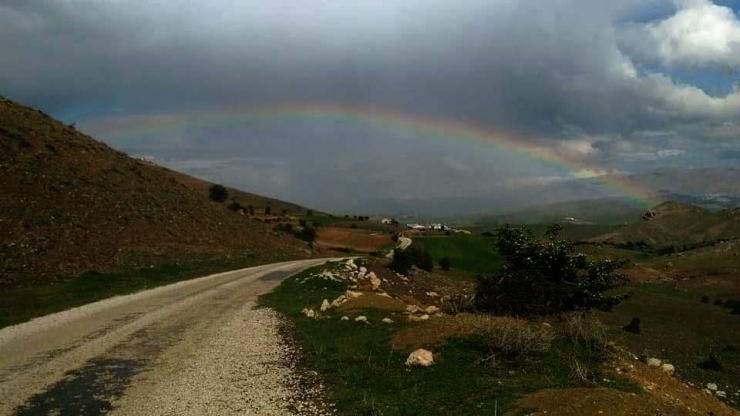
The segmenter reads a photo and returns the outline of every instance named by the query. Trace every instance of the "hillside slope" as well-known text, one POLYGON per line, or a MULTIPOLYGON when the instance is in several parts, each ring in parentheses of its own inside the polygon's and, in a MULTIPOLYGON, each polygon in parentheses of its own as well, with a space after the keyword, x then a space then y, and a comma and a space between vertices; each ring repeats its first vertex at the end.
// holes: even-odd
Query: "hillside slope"
MULTIPOLYGON (((75 275, 91 270, 104 271, 161 264, 240 256, 263 260, 305 257, 310 254, 305 244, 295 239, 274 233, 263 223, 227 209, 226 204, 209 201, 208 183, 123 154, 33 109, 0 98, 0 243, 0 287, 23 286, 75 275)), ((230 194, 242 205, 271 206, 274 212, 300 213, 306 210, 296 205, 231 190, 230 194)))
POLYGON ((639 245, 644 244, 653 248, 674 247, 678 249, 713 242, 721 239, 726 240, 740 238, 740 211, 736 209, 728 209, 718 212, 713 212, 703 208, 678 202, 669 201, 662 203, 654 208, 641 219, 614 232, 597 237, 590 241, 595 242, 619 245, 639 245))

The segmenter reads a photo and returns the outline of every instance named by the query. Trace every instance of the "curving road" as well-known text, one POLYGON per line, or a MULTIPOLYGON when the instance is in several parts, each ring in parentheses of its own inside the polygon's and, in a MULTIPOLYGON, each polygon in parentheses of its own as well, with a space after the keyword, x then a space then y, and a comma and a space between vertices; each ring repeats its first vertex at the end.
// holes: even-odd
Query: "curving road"
POLYGON ((203 277, 129 295, 116 297, 44 317, 19 325, 0 330, 0 414, 168 414, 285 414, 290 395, 290 370, 280 363, 288 353, 277 332, 278 319, 271 310, 253 308, 256 297, 270 290, 286 277, 309 267, 323 263, 330 259, 312 259, 261 266, 203 277))

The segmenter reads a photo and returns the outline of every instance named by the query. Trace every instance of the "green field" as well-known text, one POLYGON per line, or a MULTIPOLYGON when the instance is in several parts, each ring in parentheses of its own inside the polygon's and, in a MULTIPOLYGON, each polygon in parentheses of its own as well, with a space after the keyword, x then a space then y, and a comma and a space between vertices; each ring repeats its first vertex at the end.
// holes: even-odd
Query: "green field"
POLYGON ((479 273, 491 273, 497 271, 501 264, 501 258, 493 246, 494 239, 476 235, 455 234, 448 236, 417 237, 413 239, 413 245, 427 251, 437 264, 441 258, 448 258, 452 268, 467 271, 479 273))

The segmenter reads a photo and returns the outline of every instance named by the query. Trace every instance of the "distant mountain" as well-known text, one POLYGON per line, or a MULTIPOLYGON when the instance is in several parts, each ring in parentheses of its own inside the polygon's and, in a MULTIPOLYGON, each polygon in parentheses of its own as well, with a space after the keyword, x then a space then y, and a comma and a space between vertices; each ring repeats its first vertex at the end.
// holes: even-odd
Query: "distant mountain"
POLYGON ((648 246, 654 248, 662 248, 673 247, 679 250, 716 241, 721 239, 726 240, 740 238, 740 209, 734 208, 714 212, 704 208, 679 202, 669 201, 660 204, 644 214, 642 218, 637 220, 631 224, 610 233, 591 239, 592 242, 632 246, 648 246))
POLYGON ((554 203, 550 204, 531 206, 515 210, 503 215, 483 216, 475 222, 480 226, 494 224, 538 224, 554 222, 559 222, 603 224, 623 224, 633 220, 645 211, 645 206, 641 203, 625 198, 598 198, 554 203))
MULTIPOLYGON (((209 183, 169 170, 146 161, 129 157, 51 118, 39 111, 0 98, 0 233, 0 288, 80 274, 89 270, 108 271, 116 268, 141 267, 164 262, 187 262, 251 255, 255 260, 307 256, 306 245, 295 239, 273 233, 271 227, 228 209, 226 203, 212 202, 208 196, 209 183)), ((253 205, 256 211, 270 205, 273 212, 304 213, 304 207, 231 189, 229 194, 243 206, 253 205)))

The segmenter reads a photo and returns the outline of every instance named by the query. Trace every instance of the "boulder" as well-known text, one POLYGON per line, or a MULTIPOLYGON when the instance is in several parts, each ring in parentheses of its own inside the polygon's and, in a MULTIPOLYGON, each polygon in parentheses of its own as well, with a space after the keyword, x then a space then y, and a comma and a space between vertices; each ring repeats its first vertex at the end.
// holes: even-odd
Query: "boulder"
POLYGON ((726 392, 718 390, 715 394, 716 396, 722 398, 726 398, 727 396, 726 392))
POLYGON ((385 318, 381 320, 383 321, 381 322, 391 324, 394 322, 392 319, 389 318, 385 318))
POLYGON ((327 299, 324 299, 320 307, 320 311, 323 312, 331 308, 331 305, 327 299))
POLYGON ((343 321, 348 321, 349 319, 349 317, 347 316, 342 316, 340 320, 343 321))
POLYGON ((314 310, 312 309, 304 308, 302 311, 302 312, 306 317, 311 318, 315 318, 316 316, 316 314, 314 310))
POLYGON ((646 364, 650 367, 660 367, 662 363, 661 360, 660 360, 656 358, 649 358, 646 360, 646 364))
POLYGON ((675 367, 671 364, 667 363, 663 363, 660 367, 661 370, 665 373, 669 375, 673 375, 675 372, 675 367))
POLYGON ((433 298, 439 297, 439 294, 435 292, 426 292, 426 295, 433 298))
POLYGON ((368 322, 366 316, 359 316, 355 318, 356 323, 357 322, 368 322))
POLYGON ((434 364, 432 352, 424 349, 418 349, 410 354, 405 364, 408 366, 422 366, 426 367, 434 364))
POLYGON ((711 391, 717 391, 718 387, 716 383, 707 383, 706 388, 711 391))

